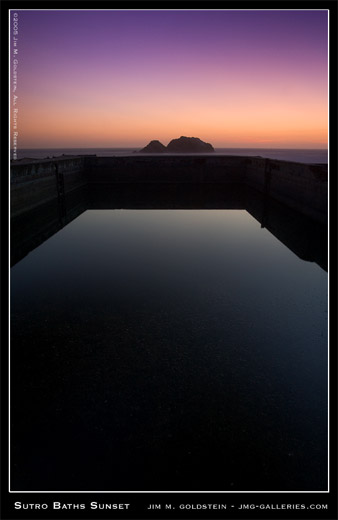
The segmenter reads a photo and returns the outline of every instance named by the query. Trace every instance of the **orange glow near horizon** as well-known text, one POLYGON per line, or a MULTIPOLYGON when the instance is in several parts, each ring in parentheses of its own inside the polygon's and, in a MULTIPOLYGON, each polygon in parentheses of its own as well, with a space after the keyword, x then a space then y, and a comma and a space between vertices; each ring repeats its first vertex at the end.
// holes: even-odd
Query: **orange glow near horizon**
POLYGON ((191 106, 181 107, 178 115, 164 107, 159 106, 151 111, 145 102, 141 107, 134 107, 124 114, 93 106, 85 111, 79 106, 66 106, 67 116, 65 120, 65 109, 61 106, 53 106, 36 105, 27 101, 20 112, 20 141, 25 144, 24 148, 60 147, 84 147, 145 146, 150 140, 157 139, 166 145, 172 139, 183 135, 199 137, 205 141, 210 142, 216 147, 255 147, 261 143, 264 148, 268 142, 271 147, 315 146, 319 148, 327 146, 327 120, 323 115, 325 107, 313 106, 311 112, 307 111, 306 107, 296 106, 287 107, 277 104, 274 109, 272 105, 260 105, 247 111, 245 109, 237 110, 236 106, 230 107, 210 107, 199 104, 199 111, 194 110, 191 106))
MULTIPOLYGON (((267 35, 257 31, 263 14, 245 12, 246 30, 241 29, 241 12, 236 13, 237 32, 224 33, 222 28, 230 24, 228 12, 224 11, 210 18, 209 25, 200 24, 199 14, 192 17, 189 39, 180 25, 181 15, 190 20, 189 13, 175 13, 175 26, 168 13, 142 12, 143 21, 149 19, 148 33, 138 22, 140 14, 110 12, 110 20, 101 12, 95 12, 100 23, 106 23, 109 29, 121 15, 128 28, 128 39, 124 31, 107 32, 104 45, 96 33, 87 33, 85 23, 92 29, 92 19, 85 14, 67 13, 20 13, 22 39, 26 28, 28 45, 20 51, 18 91, 18 148, 127 147, 144 147, 150 140, 157 139, 164 144, 182 135, 198 137, 218 147, 327 148, 328 126, 327 64, 324 28, 318 42, 313 40, 313 28, 317 23, 316 15, 303 19, 299 12, 299 33, 285 41, 284 30, 296 19, 294 14, 283 23, 280 13, 269 13, 275 24, 267 35), (173 38, 169 21, 177 28, 178 44, 173 38), (209 40, 200 40, 201 27, 209 33, 209 40), (49 22, 48 31, 39 23, 41 17, 49 22), (63 37, 58 33, 63 20, 63 37), (118 52, 111 54, 118 43, 118 52), (162 31, 153 23, 155 18, 162 31)), ((325 18, 322 13, 319 19, 325 29, 325 18)))

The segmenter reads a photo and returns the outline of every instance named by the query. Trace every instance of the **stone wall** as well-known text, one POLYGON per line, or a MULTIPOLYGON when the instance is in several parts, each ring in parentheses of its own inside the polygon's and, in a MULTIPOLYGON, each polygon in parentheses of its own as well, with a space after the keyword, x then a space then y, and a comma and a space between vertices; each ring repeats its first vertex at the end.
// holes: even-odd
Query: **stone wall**
POLYGON ((246 163, 245 183, 249 186, 278 201, 283 203, 299 212, 312 218, 324 222, 327 220, 328 187, 328 174, 326 165, 314 165, 297 163, 285 161, 274 161, 269 159, 255 158, 247 158, 246 163))
POLYGON ((63 195, 88 183, 84 175, 84 158, 80 157, 74 158, 62 158, 27 162, 19 161, 11 165, 11 179, 10 183, 11 191, 11 216, 16 215, 50 201, 58 201, 63 195))
POLYGON ((187 183, 191 184, 242 182, 244 175, 244 157, 204 156, 191 156, 187 155, 169 156, 144 156, 136 155, 135 156, 108 158, 110 157, 99 157, 87 159, 88 181, 92 183, 155 183, 174 184, 187 183))
POLYGON ((129 186, 162 184, 189 185, 232 184, 247 185, 264 194, 319 222, 327 223, 328 180, 327 165, 312 165, 266 159, 258 157, 172 155, 162 156, 142 156, 135 154, 135 156, 117 157, 98 157, 94 156, 66 157, 27 162, 17 161, 11 165, 11 216, 16 215, 41 204, 56 199, 62 211, 65 194, 86 185, 112 187, 117 184, 129 186))

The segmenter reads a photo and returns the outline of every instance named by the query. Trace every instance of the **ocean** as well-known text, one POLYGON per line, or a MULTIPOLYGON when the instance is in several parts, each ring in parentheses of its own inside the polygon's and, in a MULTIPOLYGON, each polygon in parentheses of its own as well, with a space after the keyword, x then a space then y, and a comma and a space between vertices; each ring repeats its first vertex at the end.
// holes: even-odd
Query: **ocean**
MULTIPOLYGON (((290 149, 268 148, 215 148, 215 154, 220 155, 257 156, 273 159, 315 164, 328 164, 328 149, 290 149)), ((129 156, 141 149, 134 146, 134 148, 63 148, 19 149, 17 152, 17 159, 30 158, 34 158, 38 159, 58 157, 63 155, 95 155, 103 157, 116 156, 129 156)))

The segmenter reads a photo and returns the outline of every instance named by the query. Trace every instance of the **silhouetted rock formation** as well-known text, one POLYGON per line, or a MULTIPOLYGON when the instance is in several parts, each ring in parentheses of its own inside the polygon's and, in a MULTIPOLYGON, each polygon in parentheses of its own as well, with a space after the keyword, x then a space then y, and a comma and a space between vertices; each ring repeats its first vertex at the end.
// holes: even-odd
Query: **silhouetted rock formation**
POLYGON ((167 147, 167 151, 171 153, 209 153, 214 152, 214 149, 210 143, 206 143, 198 138, 181 136, 179 139, 174 139, 169 143, 167 147))
POLYGON ((140 149, 140 153, 162 153, 167 151, 165 146, 159 141, 157 140, 152 140, 148 145, 141 150, 140 149))
POLYGON ((214 152, 213 146, 209 143, 204 142, 198 138, 194 137, 189 137, 181 136, 179 139, 173 139, 166 148, 162 143, 157 140, 153 140, 145 147, 138 152, 141 153, 154 153, 154 154, 167 152, 170 153, 210 153, 214 152))

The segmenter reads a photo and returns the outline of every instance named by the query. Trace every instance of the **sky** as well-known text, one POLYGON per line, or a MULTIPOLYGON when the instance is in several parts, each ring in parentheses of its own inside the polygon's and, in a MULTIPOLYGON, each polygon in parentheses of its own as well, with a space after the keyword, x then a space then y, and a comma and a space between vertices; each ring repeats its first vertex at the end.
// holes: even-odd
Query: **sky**
MULTIPOLYGON (((151 140, 158 139, 165 145, 172 139, 182 135, 198 137, 216 147, 326 148, 328 119, 328 12, 303 10, 237 11, 224 10, 134 11, 99 10, 90 11, 18 10, 17 68, 16 113, 19 148, 106 147, 143 147, 151 140)), ((11 80, 13 76, 13 32, 10 36, 11 80)))

